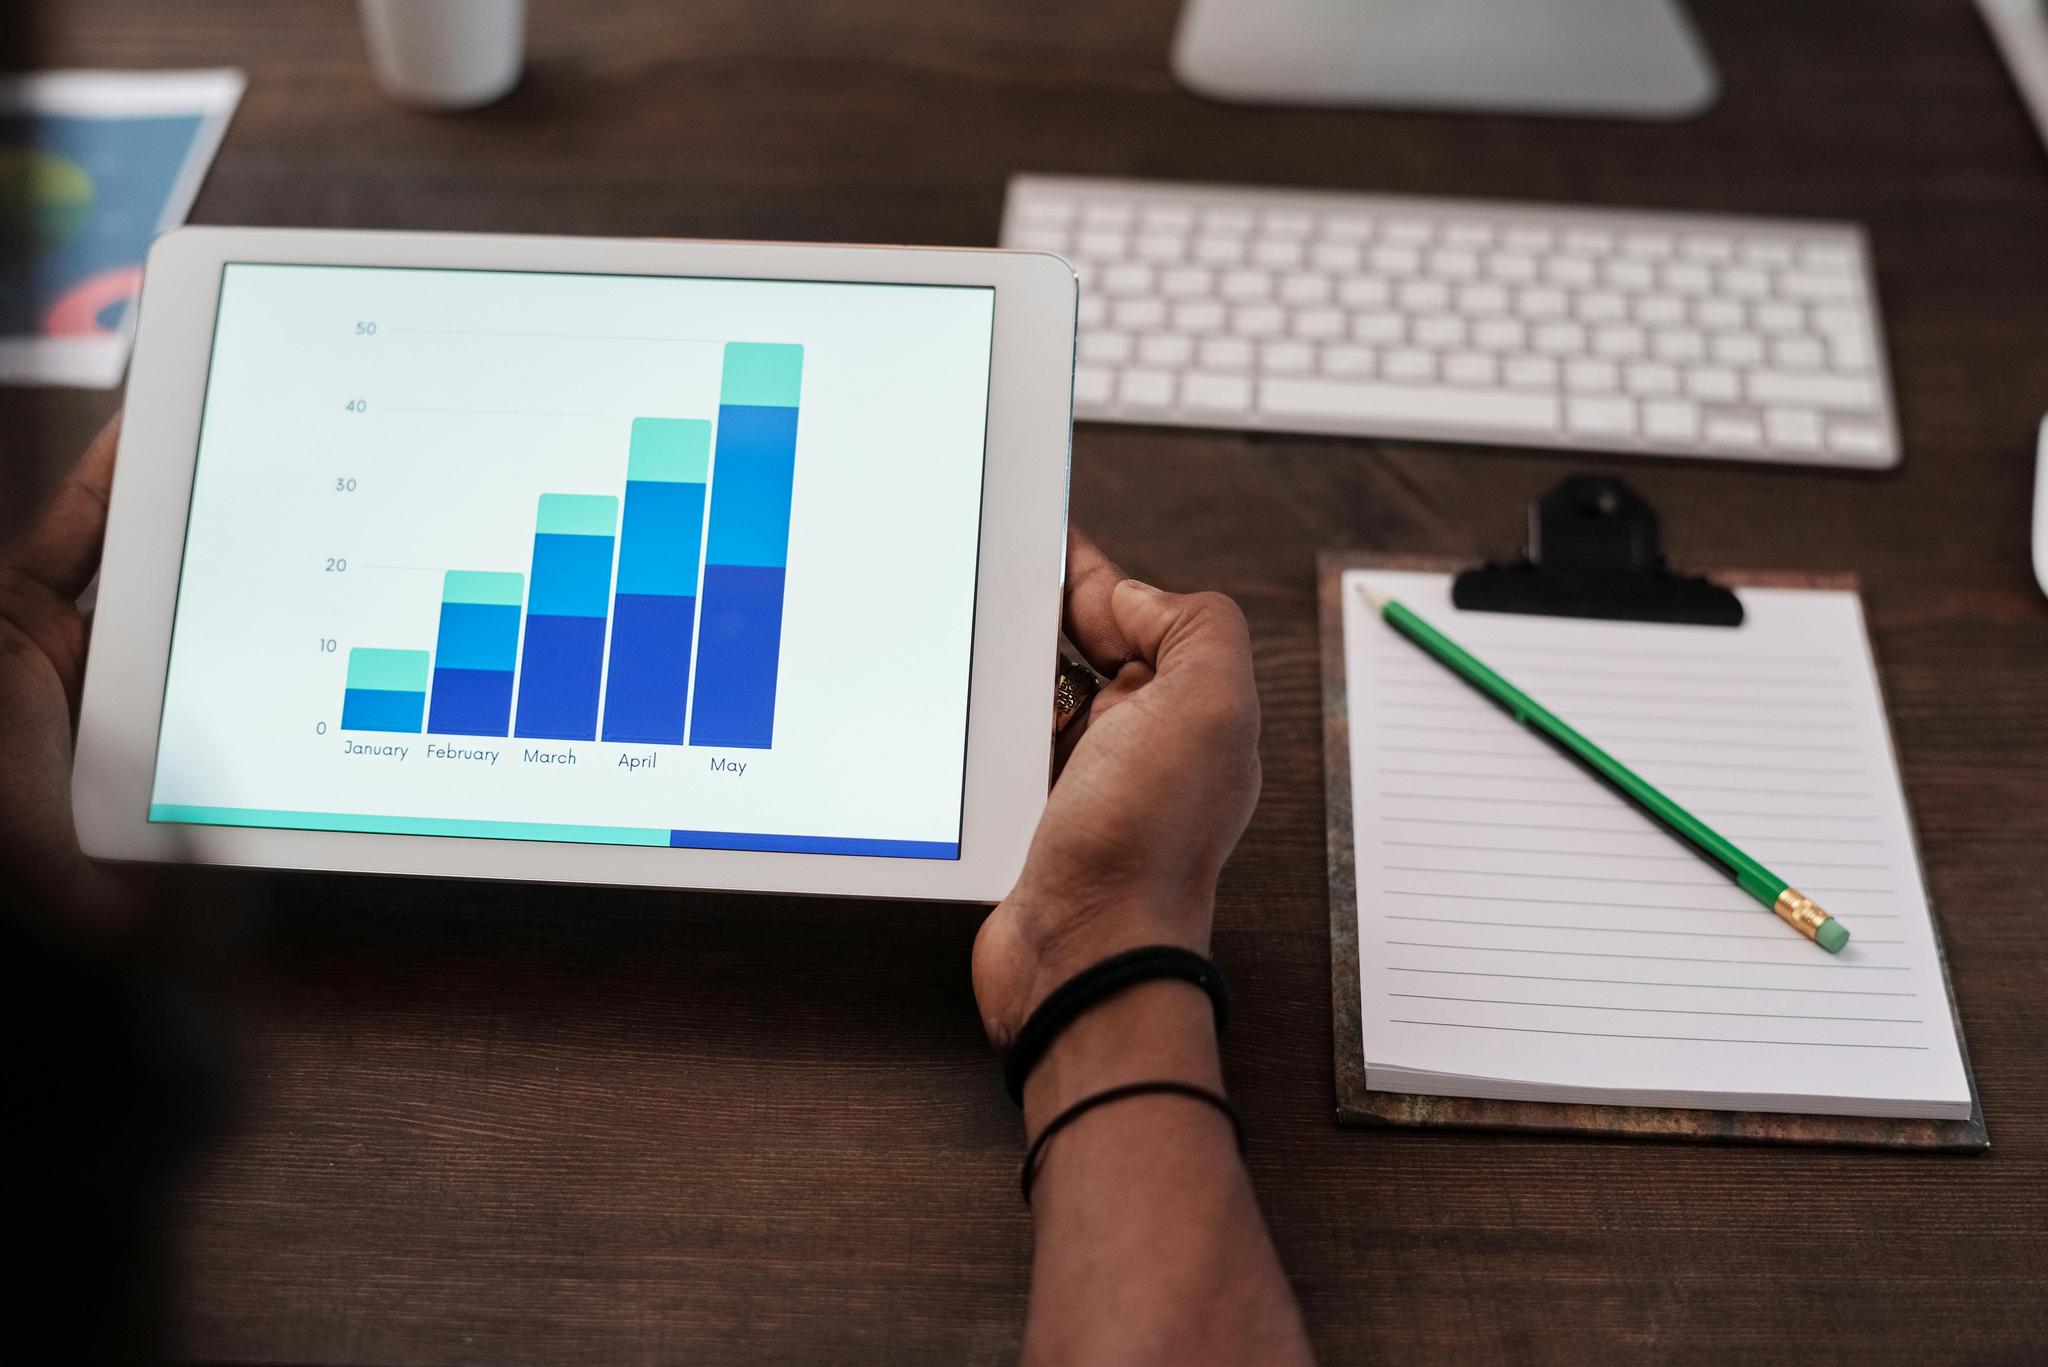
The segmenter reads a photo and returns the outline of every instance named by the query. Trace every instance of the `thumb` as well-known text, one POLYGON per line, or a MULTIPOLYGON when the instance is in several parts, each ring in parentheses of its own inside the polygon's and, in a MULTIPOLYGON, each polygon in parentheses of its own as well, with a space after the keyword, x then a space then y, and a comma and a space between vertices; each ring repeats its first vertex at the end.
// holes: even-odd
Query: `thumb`
POLYGON ((1248 663, 1250 643, 1242 615, 1228 598, 1216 593, 1172 594, 1137 580, 1126 579, 1114 587, 1109 604, 1116 624, 1137 655, 1162 674, 1181 662, 1194 663, 1207 654, 1243 655, 1248 663))

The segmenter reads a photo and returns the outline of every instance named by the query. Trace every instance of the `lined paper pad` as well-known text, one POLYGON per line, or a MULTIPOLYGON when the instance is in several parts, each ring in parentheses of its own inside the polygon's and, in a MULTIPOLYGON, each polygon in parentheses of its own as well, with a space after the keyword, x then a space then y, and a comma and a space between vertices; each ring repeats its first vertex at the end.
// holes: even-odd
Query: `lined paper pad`
POLYGON ((1505 1099, 1896 1117, 1967 1118, 1970 1095, 1858 598, 1849 592, 1745 588, 1746 623, 1738 629, 1599 622, 1454 610, 1446 575, 1352 570, 1343 579, 1364 1048, 1368 1087, 1381 1091, 1505 1099), (1737 889, 1725 875, 1384 624, 1361 598, 1361 584, 1394 596, 1839 917, 1853 935, 1843 954, 1830 956, 1737 889))

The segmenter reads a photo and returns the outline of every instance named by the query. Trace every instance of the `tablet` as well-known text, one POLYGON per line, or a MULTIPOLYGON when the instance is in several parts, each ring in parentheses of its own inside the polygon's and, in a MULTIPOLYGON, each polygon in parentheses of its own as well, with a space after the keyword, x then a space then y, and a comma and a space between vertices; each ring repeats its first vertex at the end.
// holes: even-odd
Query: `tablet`
POLYGON ((148 258, 82 711, 73 796, 82 844, 95 857, 358 871, 990 901, 1013 885, 1047 792, 1070 438, 1076 279, 1058 257, 1012 252, 199 228, 162 237, 148 258))

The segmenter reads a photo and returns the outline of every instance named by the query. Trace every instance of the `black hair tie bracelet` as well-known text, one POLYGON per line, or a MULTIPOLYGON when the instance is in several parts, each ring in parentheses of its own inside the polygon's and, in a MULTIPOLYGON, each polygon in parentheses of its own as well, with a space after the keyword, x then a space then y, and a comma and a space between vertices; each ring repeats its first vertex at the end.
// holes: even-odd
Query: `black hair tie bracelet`
POLYGON ((1227 993, 1221 974, 1207 958, 1181 947, 1157 945, 1136 948, 1113 955, 1078 973, 1047 995, 1019 1030, 1004 1060, 1004 1079, 1011 1099, 1021 1106, 1025 1080, 1064 1029, 1087 1010, 1120 991, 1143 982, 1164 979, 1186 981, 1202 989, 1210 997, 1219 1034, 1227 1020, 1227 993))
POLYGON ((1196 1100, 1217 1110, 1227 1118, 1232 1128, 1239 1152, 1245 1149, 1245 1133, 1241 1118, 1234 1105, 1220 1093, 1186 1082, 1167 1080, 1147 1080, 1120 1085, 1089 1096, 1073 1104, 1050 1121, 1029 1147, 1020 1172, 1020 1187, 1024 1202, 1029 1205, 1042 1153, 1048 1142, 1059 1132, 1088 1112, 1108 1104, 1142 1095, 1174 1095, 1196 1100))

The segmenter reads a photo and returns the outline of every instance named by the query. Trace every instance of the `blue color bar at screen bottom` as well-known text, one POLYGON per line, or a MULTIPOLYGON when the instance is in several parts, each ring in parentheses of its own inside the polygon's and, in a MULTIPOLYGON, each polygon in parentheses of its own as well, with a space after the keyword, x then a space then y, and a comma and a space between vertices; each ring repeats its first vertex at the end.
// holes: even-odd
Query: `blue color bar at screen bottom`
POLYGON ((669 830, 646 828, 557 825, 545 823, 329 813, 155 803, 149 808, 150 821, 235 827, 651 846, 716 850, 958 860, 958 843, 669 830))

